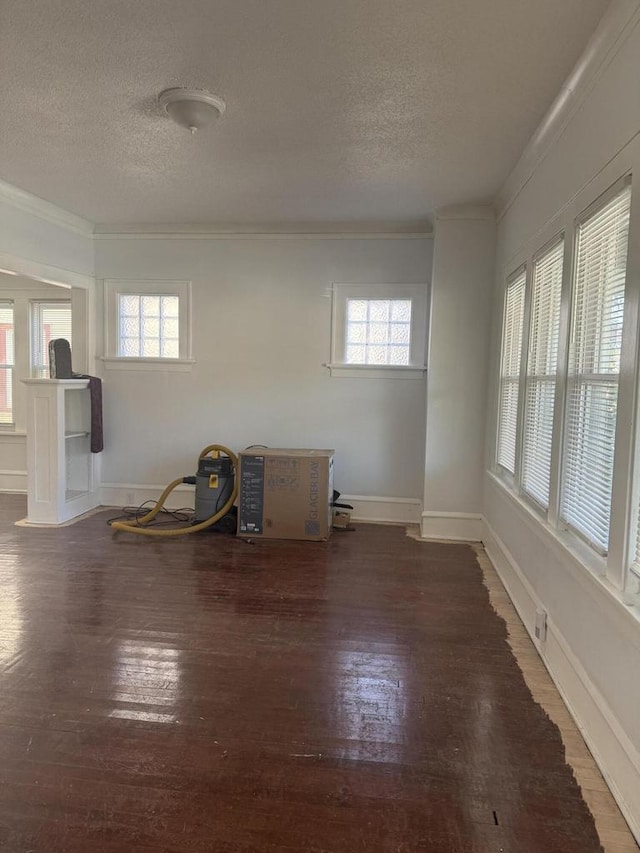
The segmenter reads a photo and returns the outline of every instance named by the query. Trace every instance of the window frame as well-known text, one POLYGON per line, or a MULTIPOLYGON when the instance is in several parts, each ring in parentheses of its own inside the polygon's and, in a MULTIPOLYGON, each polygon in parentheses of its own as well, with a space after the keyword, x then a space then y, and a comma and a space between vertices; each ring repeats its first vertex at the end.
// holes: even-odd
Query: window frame
POLYGON ((428 283, 412 284, 358 284, 334 283, 331 290, 332 304, 331 339, 331 359, 325 366, 329 368, 331 376, 350 378, 389 378, 422 379, 426 371, 427 303, 428 283), (406 300, 411 302, 410 356, 408 365, 350 364, 346 362, 347 303, 349 299, 368 300, 406 300))
POLYGON ((16 411, 15 388, 16 364, 16 320, 15 301, 12 299, 6 299, 0 298, 0 306, 10 307, 12 313, 13 351, 13 359, 12 363, 4 362, 0 364, 0 368, 9 371, 10 387, 9 393, 11 398, 11 421, 0 423, 0 432, 14 432, 16 427, 16 411))
POLYGON ((191 281, 181 280, 162 280, 156 279, 142 280, 105 279, 104 284, 104 354, 102 358, 106 369, 161 370, 190 370, 194 362, 192 355, 192 326, 191 281), (179 301, 179 358, 132 356, 119 355, 119 298, 126 295, 141 296, 155 295, 162 296, 177 296, 179 301))

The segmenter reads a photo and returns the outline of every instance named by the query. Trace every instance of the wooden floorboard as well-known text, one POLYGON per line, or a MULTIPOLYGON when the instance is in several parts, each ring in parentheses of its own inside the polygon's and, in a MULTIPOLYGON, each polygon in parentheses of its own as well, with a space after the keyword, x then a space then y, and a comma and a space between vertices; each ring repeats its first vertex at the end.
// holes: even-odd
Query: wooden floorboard
POLYGON ((105 524, 106 512, 61 529, 30 529, 13 525, 26 511, 22 496, 1 496, 0 505, 0 850, 12 853, 250 853, 282 851, 396 853, 595 853, 602 849, 591 812, 567 762, 561 732, 532 696, 508 641, 507 627, 492 605, 475 550, 471 546, 413 542, 400 527, 364 525, 352 533, 336 533, 328 543, 248 542, 206 533, 161 542, 112 532, 105 524))

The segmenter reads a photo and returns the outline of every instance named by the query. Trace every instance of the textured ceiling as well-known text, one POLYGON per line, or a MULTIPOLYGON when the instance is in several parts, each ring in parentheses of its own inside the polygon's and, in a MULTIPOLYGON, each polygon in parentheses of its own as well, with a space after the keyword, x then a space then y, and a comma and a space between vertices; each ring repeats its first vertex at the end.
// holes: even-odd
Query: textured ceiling
POLYGON ((142 223, 264 227, 342 223, 415 227, 428 220, 438 205, 491 201, 575 62, 607 5, 607 0, 127 0, 0 0, 0 175, 2 179, 97 223, 120 225, 142 223), (228 112, 213 128, 193 136, 157 113, 156 94, 170 85, 206 88, 225 98, 228 112))

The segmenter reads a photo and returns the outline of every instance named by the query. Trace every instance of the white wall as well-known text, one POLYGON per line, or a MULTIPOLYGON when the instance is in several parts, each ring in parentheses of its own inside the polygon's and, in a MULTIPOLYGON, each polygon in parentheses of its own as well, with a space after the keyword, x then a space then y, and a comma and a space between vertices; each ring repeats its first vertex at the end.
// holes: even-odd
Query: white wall
POLYGON ((191 372, 104 370, 105 436, 103 484, 160 486, 178 476, 193 472, 198 451, 213 441, 237 450, 255 442, 272 446, 327 447, 336 449, 336 487, 344 494, 412 500, 415 512, 422 494, 425 416, 425 380, 330 377, 323 363, 329 362, 331 306, 328 290, 333 283, 426 283, 431 277, 431 239, 281 238, 171 239, 127 238, 95 240, 97 278, 192 280, 194 366, 191 372))
POLYGON ((488 370, 488 340, 491 321, 491 295, 494 283, 495 221, 493 209, 488 207, 454 207, 438 211, 435 224, 428 374, 425 473, 422 536, 434 538, 479 539, 482 507, 485 416, 488 370))
MULTIPOLYGON (((640 615, 637 608, 624 606, 620 588, 591 571, 587 554, 568 536, 553 529, 490 473, 485 474, 485 544, 530 632, 536 606, 548 612, 549 630, 547 641, 538 648, 564 695, 635 833, 640 834, 640 615)), ((560 227, 571 228, 574 215, 628 169, 634 170, 634 182, 640 181, 640 150, 637 135, 640 130, 640 26, 637 11, 594 77, 574 102, 573 112, 563 117, 559 133, 507 209, 498 227, 498 277, 494 316, 499 316, 505 277, 560 227)), ((493 328, 492 393, 489 404, 488 465, 492 464, 500 335, 500 323, 493 328)), ((634 197, 632 217, 633 226, 629 288, 638 289, 638 206, 634 197)), ((624 411, 617 414, 631 423, 632 393, 624 411)))

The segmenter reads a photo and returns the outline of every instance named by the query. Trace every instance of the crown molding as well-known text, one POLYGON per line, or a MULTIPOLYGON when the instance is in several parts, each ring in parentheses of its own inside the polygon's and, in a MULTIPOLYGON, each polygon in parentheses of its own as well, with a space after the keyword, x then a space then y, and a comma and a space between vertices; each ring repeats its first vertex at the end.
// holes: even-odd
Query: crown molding
POLYGON ((14 208, 33 215, 50 223, 90 238, 93 234, 94 227, 92 223, 84 219, 11 184, 0 180, 0 201, 14 208))
POLYGON ((433 231, 429 222, 382 223, 363 223, 356 225, 349 223, 319 223, 314 227, 291 223, 283 223, 270 228, 255 226, 240 227, 211 224, 162 224, 146 223, 125 225, 109 224, 95 225, 87 220, 0 179, 0 204, 4 203, 13 208, 30 214, 50 223, 89 238, 98 240, 153 239, 241 240, 252 239, 264 240, 279 239, 433 239, 433 231))
POLYGON ((552 147, 562 135, 567 126, 597 81, 640 20, 640 0, 614 0, 606 11, 581 56, 525 148, 519 160, 494 200, 498 221, 503 217, 528 183, 552 147))
POLYGON ((329 224, 307 229, 301 226, 284 225, 280 228, 267 229, 222 227, 192 224, 161 225, 149 223, 120 226, 116 225, 99 225, 94 228, 93 238, 98 240, 154 239, 197 240, 293 240, 326 239, 336 240, 345 239, 432 239, 433 232, 430 226, 415 223, 403 230, 402 226, 387 224, 381 228, 367 227, 365 223, 361 229, 351 225, 329 224))
POLYGON ((94 285, 94 278, 91 276, 7 253, 0 251, 0 273, 17 276, 23 276, 33 280, 68 288, 76 287, 83 289, 91 289, 94 285))

